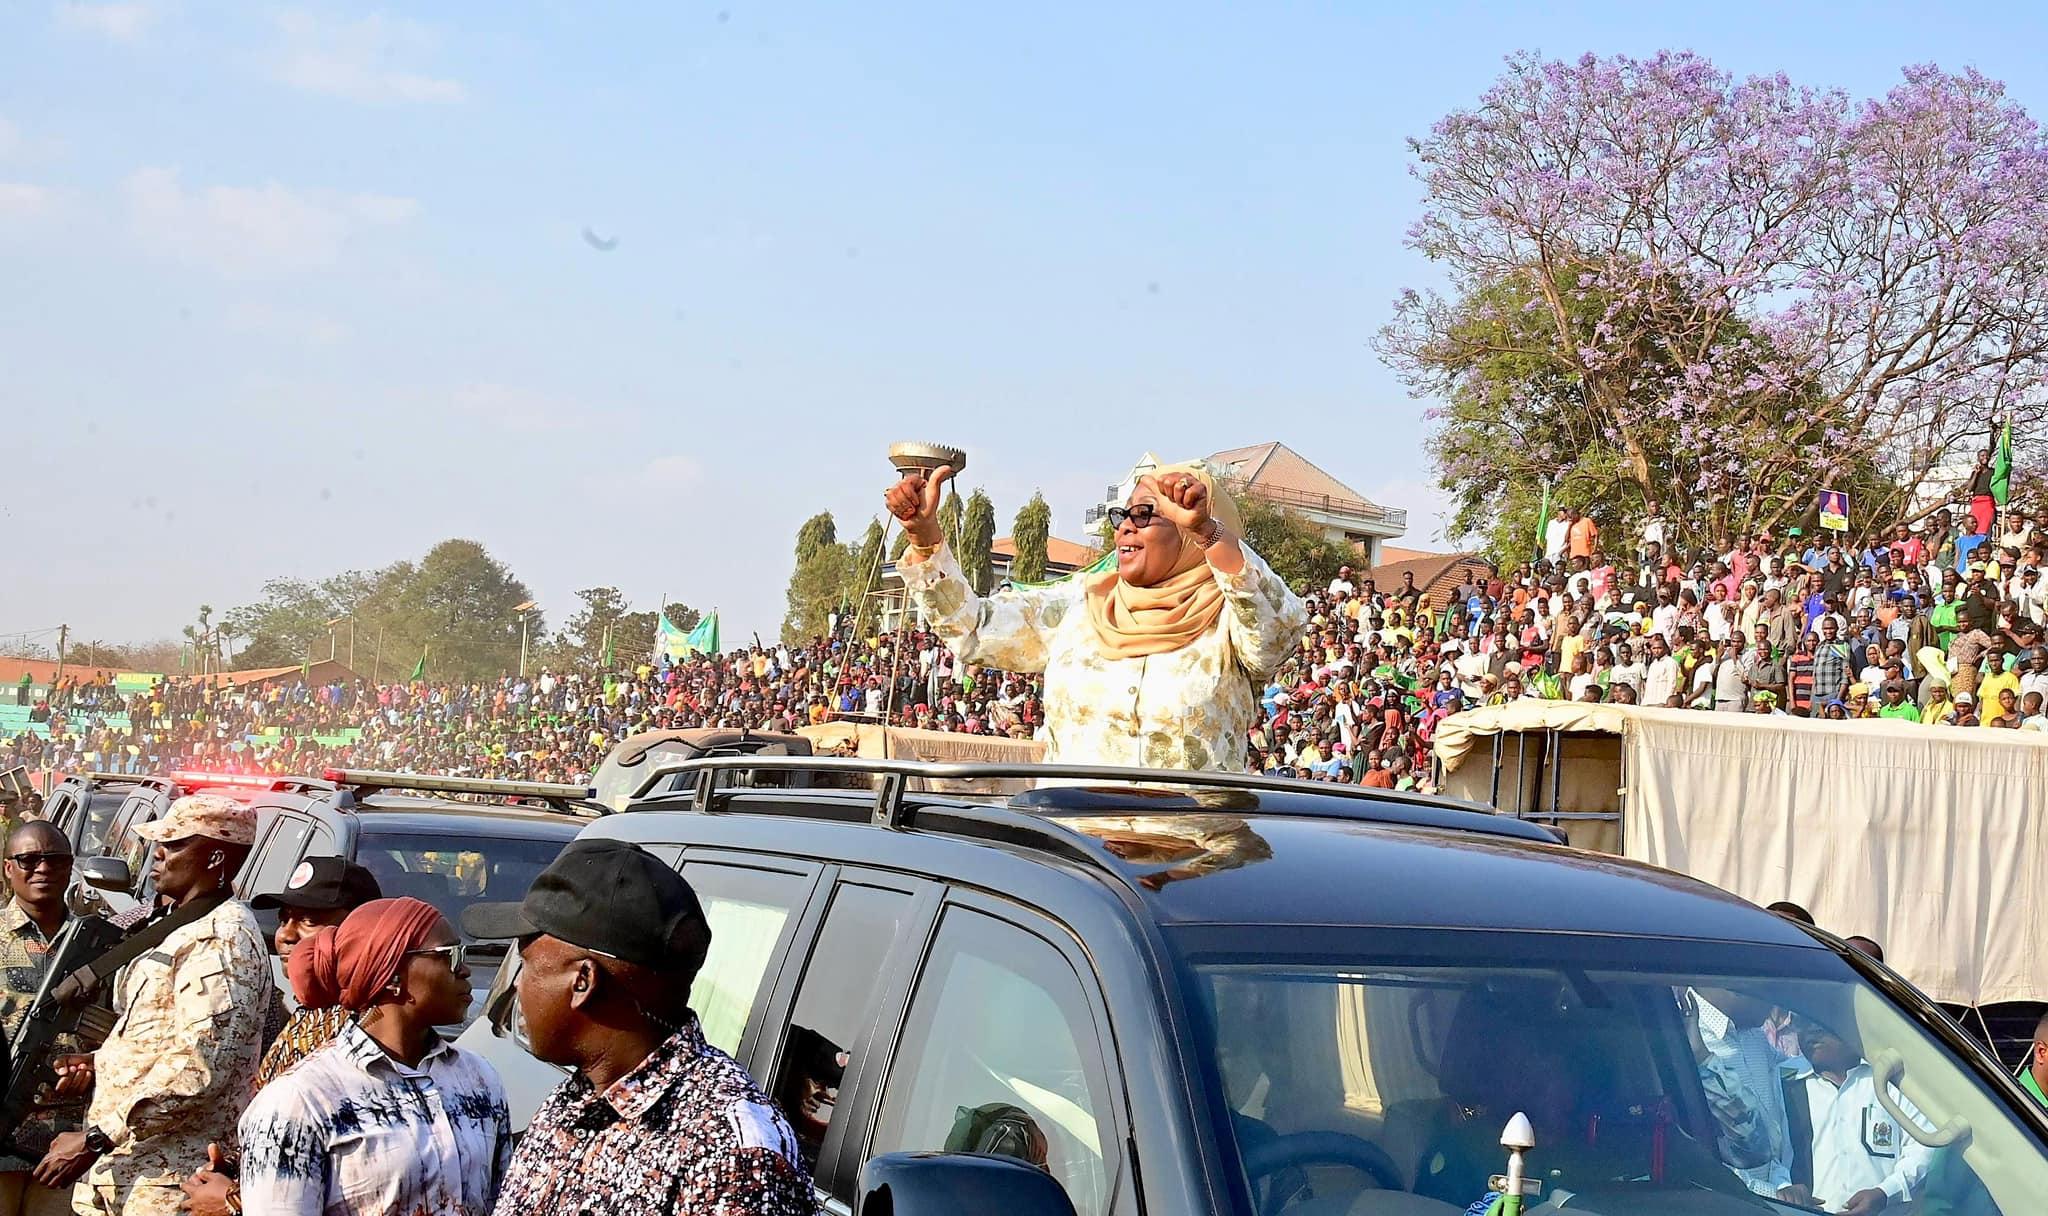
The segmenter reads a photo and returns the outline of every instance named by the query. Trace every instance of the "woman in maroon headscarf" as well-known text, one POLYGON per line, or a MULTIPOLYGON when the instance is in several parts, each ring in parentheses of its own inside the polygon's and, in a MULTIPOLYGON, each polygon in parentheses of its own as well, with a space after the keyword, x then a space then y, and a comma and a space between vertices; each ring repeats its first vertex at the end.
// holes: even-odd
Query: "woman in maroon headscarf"
POLYGON ((436 908, 416 899, 375 900, 353 911, 343 923, 300 943, 290 959, 289 975, 301 1005, 348 1008, 357 1019, 330 1043, 263 1088, 240 1121, 242 1206, 249 1216, 405 1213, 409 1216, 484 1216, 491 1210, 510 1152, 511 1134, 502 1083, 489 1063, 442 1038, 436 1027, 461 1021, 472 997, 460 937, 436 908))

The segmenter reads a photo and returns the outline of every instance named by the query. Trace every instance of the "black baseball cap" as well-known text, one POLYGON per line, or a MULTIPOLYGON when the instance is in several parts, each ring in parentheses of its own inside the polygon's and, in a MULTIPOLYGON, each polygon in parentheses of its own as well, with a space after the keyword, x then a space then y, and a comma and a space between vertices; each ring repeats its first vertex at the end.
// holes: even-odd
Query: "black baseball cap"
POLYGON ((249 901, 252 907, 261 910, 289 907, 320 911, 356 907, 383 896, 378 881, 367 868, 338 857, 324 856, 304 859, 295 869, 280 892, 259 894, 249 901))
POLYGON ((635 843, 594 838, 570 844, 534 881, 522 902, 471 905, 462 915, 462 930, 478 939, 517 939, 539 934, 553 937, 588 950, 659 971, 671 969, 686 957, 678 939, 683 928, 705 919, 695 892, 675 869, 635 843))

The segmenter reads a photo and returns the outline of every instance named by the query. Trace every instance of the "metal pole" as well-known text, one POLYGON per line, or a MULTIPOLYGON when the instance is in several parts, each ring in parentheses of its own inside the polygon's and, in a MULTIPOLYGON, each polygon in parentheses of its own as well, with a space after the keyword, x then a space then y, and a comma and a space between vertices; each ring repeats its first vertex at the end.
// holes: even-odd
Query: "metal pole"
POLYGON ((336 659, 337 646, 336 648, 337 630, 335 626, 330 625, 330 663, 336 659))
POLYGON ((60 625, 57 652, 57 661, 55 673, 53 677, 51 693, 51 702, 55 702, 55 687, 62 680, 66 659, 66 644, 68 636, 68 625, 60 625))
POLYGON ((518 674, 522 679, 526 675, 528 640, 528 613, 521 612, 521 644, 518 674))
POLYGON ((348 662, 349 669, 354 672, 356 633, 356 618, 353 609, 349 617, 350 631, 350 658, 348 662))

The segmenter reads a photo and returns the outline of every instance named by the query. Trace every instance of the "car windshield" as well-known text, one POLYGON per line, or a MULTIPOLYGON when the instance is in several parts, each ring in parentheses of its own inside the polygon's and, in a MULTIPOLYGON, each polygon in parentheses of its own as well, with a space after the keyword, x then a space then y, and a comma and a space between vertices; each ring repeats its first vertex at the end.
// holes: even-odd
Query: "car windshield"
POLYGON ((435 905, 459 929, 462 911, 472 903, 522 900, 534 878, 553 860, 568 841, 549 839, 385 833, 367 833, 357 848, 357 861, 373 872, 385 896, 411 896, 435 905))
POLYGON ((664 761, 680 759, 689 754, 685 749, 657 746, 639 753, 636 762, 629 767, 619 763, 617 749, 607 756, 594 773, 590 783, 595 791, 595 800, 616 812, 625 812, 629 801, 649 774, 664 761))
POLYGON ((1719 947, 1692 959, 1683 943, 1659 942, 1637 962, 1603 942, 1581 963, 1560 957, 1553 941, 1491 938, 1489 956, 1457 958, 1442 949, 1279 962, 1223 957, 1196 960, 1193 972, 1219 1091, 1228 1105, 1238 1157, 1261 1216, 1455 1215, 1489 1198, 1508 1164, 1502 1131, 1517 1112, 1529 1116, 1536 1144, 1525 1158, 1531 1208, 1631 1216, 1899 1208, 1986 1216, 2036 1211, 2048 1174, 2040 1139, 1985 1077, 1837 957, 1818 950, 1719 947))

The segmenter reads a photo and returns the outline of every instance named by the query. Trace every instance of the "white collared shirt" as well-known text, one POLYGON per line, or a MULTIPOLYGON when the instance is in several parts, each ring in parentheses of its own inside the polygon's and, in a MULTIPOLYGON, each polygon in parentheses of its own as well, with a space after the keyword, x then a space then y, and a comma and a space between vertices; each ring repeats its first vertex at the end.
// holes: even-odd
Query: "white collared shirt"
MULTIPOLYGON (((1872 1070, 1865 1062, 1848 1071, 1840 1088, 1808 1067, 1793 1082, 1805 1086, 1813 1134, 1812 1157, 1814 1199, 1833 1212, 1854 1195, 1870 1188, 1883 1189, 1893 1207, 1914 1196, 1926 1174, 1932 1152, 1901 1128, 1877 1098, 1872 1070)), ((1932 1132, 1922 1114, 1893 1086, 1889 1094, 1899 1109, 1932 1132)))

